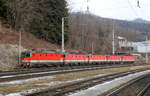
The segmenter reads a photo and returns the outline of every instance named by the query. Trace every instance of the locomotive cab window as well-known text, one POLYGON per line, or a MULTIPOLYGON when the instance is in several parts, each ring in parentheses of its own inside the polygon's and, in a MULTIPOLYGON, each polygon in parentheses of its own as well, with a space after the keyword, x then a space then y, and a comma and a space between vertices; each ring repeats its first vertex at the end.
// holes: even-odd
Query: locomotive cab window
POLYGON ((30 53, 28 52, 23 52, 22 54, 21 52, 21 57, 30 57, 30 53))

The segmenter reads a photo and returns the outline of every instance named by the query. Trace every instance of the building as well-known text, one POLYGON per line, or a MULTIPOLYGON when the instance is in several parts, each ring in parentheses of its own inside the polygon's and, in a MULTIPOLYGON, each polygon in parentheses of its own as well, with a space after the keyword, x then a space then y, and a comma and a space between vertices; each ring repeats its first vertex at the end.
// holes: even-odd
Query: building
POLYGON ((136 42, 136 45, 135 43, 134 48, 136 48, 136 51, 139 53, 146 53, 146 52, 150 53, 150 44, 147 44, 146 41, 142 41, 140 42, 136 42))
POLYGON ((119 36, 118 37, 119 49, 123 52, 133 52, 142 53, 146 53, 146 52, 150 53, 150 44, 147 44, 146 41, 136 42, 130 41, 123 37, 119 36))
POLYGON ((134 52, 135 51, 134 44, 135 46, 135 42, 127 40, 126 38, 118 36, 118 41, 119 45, 118 43, 119 47, 119 48, 121 52, 126 52, 124 53, 129 52, 134 52))

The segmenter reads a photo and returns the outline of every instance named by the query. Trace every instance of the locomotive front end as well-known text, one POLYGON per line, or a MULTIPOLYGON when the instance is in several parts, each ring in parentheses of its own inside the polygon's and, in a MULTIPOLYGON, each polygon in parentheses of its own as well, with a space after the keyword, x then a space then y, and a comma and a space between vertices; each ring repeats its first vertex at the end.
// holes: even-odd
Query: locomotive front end
POLYGON ((30 60, 31 54, 30 52, 22 52, 21 55, 20 59, 20 63, 21 67, 24 67, 25 68, 30 66, 30 62, 31 58, 30 60))

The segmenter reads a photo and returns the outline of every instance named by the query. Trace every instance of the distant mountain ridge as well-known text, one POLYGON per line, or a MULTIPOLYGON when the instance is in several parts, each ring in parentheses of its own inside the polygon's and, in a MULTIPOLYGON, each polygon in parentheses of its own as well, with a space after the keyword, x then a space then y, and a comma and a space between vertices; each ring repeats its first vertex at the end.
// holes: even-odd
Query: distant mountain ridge
POLYGON ((138 23, 143 23, 150 24, 150 21, 149 21, 139 18, 136 19, 132 21, 138 23))
POLYGON ((139 18, 136 19, 132 21, 120 20, 115 20, 115 24, 116 22, 117 26, 122 27, 124 30, 129 31, 127 30, 132 30, 133 33, 131 34, 135 34, 135 37, 138 37, 136 41, 140 41, 145 40, 145 36, 148 35, 149 38, 150 34, 150 21, 149 21, 139 18))
POLYGON ((104 20, 103 21, 103 22, 107 21, 111 22, 114 21, 114 24, 115 22, 117 28, 120 28, 115 30, 118 31, 118 35, 124 37, 125 37, 130 40, 137 41, 137 42, 140 41, 144 41, 147 34, 149 38, 150 36, 150 21, 145 20, 141 18, 138 18, 134 20, 130 21, 126 20, 122 20, 116 19, 107 18, 99 17, 104 20))
POLYGON ((148 32, 150 32, 150 21, 148 21, 141 19, 136 19, 132 21, 119 20, 115 20, 116 24, 121 27, 131 29, 137 31, 139 31, 143 33, 148 32))

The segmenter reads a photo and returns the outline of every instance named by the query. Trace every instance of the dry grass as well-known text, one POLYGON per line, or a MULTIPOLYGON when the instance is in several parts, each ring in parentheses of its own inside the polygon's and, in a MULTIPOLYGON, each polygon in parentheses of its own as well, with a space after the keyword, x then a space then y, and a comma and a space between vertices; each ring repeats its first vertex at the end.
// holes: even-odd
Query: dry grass
MULTIPOLYGON (((54 78, 47 79, 35 80, 36 81, 23 82, 22 84, 16 85, 18 84, 14 85, 8 85, 0 86, 0 94, 4 94, 5 92, 5 94, 23 91, 26 90, 38 88, 46 88, 50 87, 48 85, 48 83, 57 82, 57 81, 59 82, 63 82, 61 83, 68 81, 74 80, 82 78, 84 78, 97 75, 102 74, 107 74, 116 72, 120 72, 132 70, 146 68, 150 68, 150 65, 146 65, 148 66, 136 66, 132 67, 116 68, 106 69, 96 70, 90 71, 80 72, 72 73, 57 75, 54 76, 54 78)), ((55 86, 57 86, 56 84, 55 86)), ((59 84, 58 86, 60 86, 59 84)))

